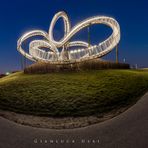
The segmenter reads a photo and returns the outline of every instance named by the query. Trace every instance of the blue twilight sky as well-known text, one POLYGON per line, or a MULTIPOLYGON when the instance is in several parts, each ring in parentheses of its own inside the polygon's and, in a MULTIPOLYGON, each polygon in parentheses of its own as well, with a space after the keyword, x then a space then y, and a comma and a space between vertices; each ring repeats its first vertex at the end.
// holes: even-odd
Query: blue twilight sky
MULTIPOLYGON (((21 55, 17 52, 16 47, 17 40, 21 35, 27 31, 35 29, 39 29, 47 31, 51 20, 54 14, 59 11, 64 10, 67 12, 70 18, 72 25, 73 26, 80 21, 88 17, 99 15, 105 15, 114 17, 119 23, 121 28, 121 40, 119 46, 119 57, 121 63, 125 57, 127 63, 134 64, 138 64, 139 67, 148 67, 148 0, 121 0, 123 1, 115 0, 1 0, 0 7, 0 73, 13 70, 17 70, 21 68, 21 55)), ((97 43, 103 40, 111 34, 111 30, 105 26, 101 25, 95 25, 90 28, 91 42, 93 44, 97 43)), ((61 20, 59 20, 55 27, 54 35, 58 40, 63 34, 63 24, 61 20)), ((73 39, 87 40, 87 29, 83 29, 80 33, 73 37, 73 39)), ((104 58, 111 60, 115 60, 115 50, 104 58)))

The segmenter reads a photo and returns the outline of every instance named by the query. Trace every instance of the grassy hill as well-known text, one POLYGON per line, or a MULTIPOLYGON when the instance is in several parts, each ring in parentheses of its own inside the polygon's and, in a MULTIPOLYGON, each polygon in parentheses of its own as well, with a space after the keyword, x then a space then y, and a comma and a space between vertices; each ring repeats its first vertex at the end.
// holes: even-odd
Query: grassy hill
POLYGON ((5 77, 0 79, 0 109, 4 109, 21 113, 30 114, 50 116, 84 116, 93 115, 101 113, 106 112, 135 103, 148 89, 148 71, 140 70, 142 71, 130 70, 92 70, 90 71, 73 72, 42 74, 25 74, 22 72, 18 72, 5 77))

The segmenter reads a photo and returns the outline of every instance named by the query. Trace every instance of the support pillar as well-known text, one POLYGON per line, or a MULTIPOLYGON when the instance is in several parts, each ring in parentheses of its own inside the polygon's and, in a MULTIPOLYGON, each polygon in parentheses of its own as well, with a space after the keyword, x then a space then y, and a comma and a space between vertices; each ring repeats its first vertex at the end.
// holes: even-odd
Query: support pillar
POLYGON ((118 45, 116 45, 116 63, 119 63, 119 58, 118 55, 119 57, 118 49, 118 45))

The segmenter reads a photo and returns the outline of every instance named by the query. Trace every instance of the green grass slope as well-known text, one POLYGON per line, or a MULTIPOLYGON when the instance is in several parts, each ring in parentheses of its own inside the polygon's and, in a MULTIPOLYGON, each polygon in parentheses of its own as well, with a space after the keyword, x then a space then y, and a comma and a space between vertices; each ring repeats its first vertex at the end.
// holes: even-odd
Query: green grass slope
POLYGON ((84 116, 93 115, 101 113, 106 112, 135 103, 141 95, 142 96, 148 89, 148 71, 122 70, 92 70, 94 71, 72 72, 43 74, 39 75, 40 74, 29 75, 19 72, 0 79, 0 109, 4 109, 21 113, 40 115, 55 116, 84 116))

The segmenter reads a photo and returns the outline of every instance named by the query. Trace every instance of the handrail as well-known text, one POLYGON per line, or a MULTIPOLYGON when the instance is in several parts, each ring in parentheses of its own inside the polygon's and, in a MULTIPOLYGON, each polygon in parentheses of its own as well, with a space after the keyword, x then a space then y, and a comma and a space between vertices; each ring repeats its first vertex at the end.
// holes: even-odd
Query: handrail
POLYGON ((66 13, 62 11, 61 11, 54 16, 49 29, 49 33, 44 32, 46 31, 39 30, 35 30, 27 33, 22 36, 18 41, 17 50, 23 55, 27 58, 33 61, 48 61, 54 64, 55 63, 64 63, 65 61, 70 63, 75 62, 79 62, 83 60, 86 60, 95 58, 99 58, 105 55, 111 51, 118 44, 120 40, 120 27, 117 21, 111 17, 101 16, 92 17, 81 22, 76 25, 71 29, 71 27, 69 19, 66 13), (113 32, 112 33, 106 40, 102 42, 97 45, 90 45, 89 47, 89 44, 83 41, 77 41, 69 42, 69 41, 72 37, 74 35, 82 29, 90 25, 91 24, 104 24, 112 28, 113 32), (62 17, 64 21, 64 31, 65 33, 63 37, 60 41, 55 41, 54 37, 53 36, 53 30, 55 25, 57 21, 60 17, 62 17), (41 36, 45 39, 41 40, 35 40, 29 43, 29 53, 26 53, 24 49, 22 47, 23 42, 27 39, 35 36, 41 36), (67 50, 66 46, 73 47, 71 46, 79 47, 77 46, 81 46, 84 48, 78 48, 70 50, 67 50), (46 51, 42 48, 48 48, 49 50, 50 51, 46 51), (57 50, 60 48, 63 48, 62 51, 57 50))

